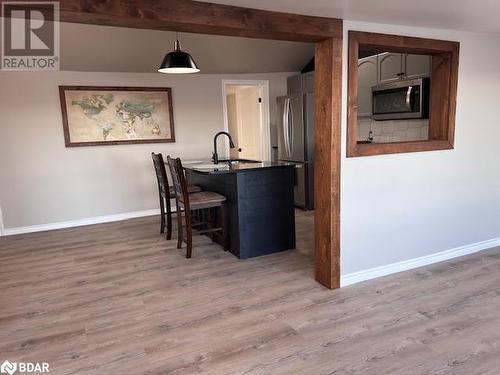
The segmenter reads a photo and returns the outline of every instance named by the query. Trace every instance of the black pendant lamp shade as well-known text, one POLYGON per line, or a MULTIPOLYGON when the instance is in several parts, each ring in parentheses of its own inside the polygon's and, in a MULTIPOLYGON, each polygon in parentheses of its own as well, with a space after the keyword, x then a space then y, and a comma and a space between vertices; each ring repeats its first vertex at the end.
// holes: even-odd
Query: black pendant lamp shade
POLYGON ((164 58, 162 62, 158 71, 162 73, 171 73, 178 74, 195 73, 200 71, 190 54, 181 50, 179 40, 176 40, 174 44, 174 51, 167 54, 164 58))

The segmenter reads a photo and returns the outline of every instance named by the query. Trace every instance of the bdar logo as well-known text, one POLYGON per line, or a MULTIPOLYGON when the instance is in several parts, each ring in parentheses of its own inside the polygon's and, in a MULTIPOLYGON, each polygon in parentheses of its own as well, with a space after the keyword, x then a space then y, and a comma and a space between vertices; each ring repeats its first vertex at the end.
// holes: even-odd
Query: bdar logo
POLYGON ((3 373, 7 373, 11 375, 12 375, 16 372, 17 368, 17 364, 16 363, 12 363, 7 360, 3 362, 0 367, 0 372, 3 373))

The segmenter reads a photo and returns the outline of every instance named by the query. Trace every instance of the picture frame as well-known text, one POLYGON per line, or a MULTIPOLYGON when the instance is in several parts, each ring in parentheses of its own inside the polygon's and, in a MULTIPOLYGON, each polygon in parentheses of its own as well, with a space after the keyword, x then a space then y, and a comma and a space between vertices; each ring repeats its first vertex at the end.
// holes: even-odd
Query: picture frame
POLYGON ((172 98, 172 89, 168 87, 129 87, 95 86, 59 86, 59 92, 65 143, 66 147, 100 146, 109 145, 159 143, 170 143, 175 142, 175 133, 172 98))

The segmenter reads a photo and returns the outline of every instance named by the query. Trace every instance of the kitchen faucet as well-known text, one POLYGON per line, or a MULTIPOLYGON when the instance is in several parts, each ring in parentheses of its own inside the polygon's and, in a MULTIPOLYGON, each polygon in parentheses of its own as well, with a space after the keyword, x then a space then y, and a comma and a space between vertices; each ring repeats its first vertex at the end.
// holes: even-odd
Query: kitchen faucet
POLYGON ((212 158, 214 164, 218 164, 219 160, 218 158, 217 147, 217 138, 221 135, 226 135, 229 139, 230 148, 235 148, 231 135, 227 132, 223 131, 219 132, 214 136, 214 149, 213 153, 212 158))

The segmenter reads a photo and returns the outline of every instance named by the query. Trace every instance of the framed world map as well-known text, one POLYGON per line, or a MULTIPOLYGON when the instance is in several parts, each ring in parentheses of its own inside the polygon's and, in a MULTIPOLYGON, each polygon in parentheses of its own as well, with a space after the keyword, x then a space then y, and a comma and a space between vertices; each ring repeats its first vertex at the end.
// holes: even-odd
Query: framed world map
POLYGON ((59 86, 65 142, 67 148, 68 147, 127 144, 175 142, 172 100, 171 88, 119 87, 77 86, 59 86))

